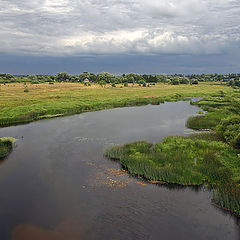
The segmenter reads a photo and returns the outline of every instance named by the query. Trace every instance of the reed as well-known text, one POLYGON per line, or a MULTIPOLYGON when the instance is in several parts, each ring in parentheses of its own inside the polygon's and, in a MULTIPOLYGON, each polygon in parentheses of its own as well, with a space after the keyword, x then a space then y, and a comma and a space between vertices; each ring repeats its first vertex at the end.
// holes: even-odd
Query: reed
POLYGON ((167 137, 161 142, 154 145, 143 141, 139 141, 121 146, 115 146, 106 150, 105 155, 106 157, 119 160, 123 167, 127 169, 131 174, 151 180, 184 185, 193 185, 195 186, 204 184, 214 188, 213 195, 213 200, 218 204, 224 207, 230 206, 228 207, 236 212, 237 207, 232 208, 232 203, 227 205, 227 203, 221 204, 222 199, 228 198, 233 200, 236 207, 239 200, 234 198, 238 196, 237 183, 240 179, 240 162, 238 156, 238 150, 234 149, 225 143, 219 140, 215 141, 208 139, 217 137, 213 133, 209 134, 203 133, 205 134, 195 135, 189 138, 183 137, 167 137), (232 186, 231 191, 223 191, 229 182, 235 183, 232 186))
POLYGON ((11 138, 6 138, 6 137, 4 138, 0 138, 0 160, 4 159, 11 151, 13 147, 13 143, 15 142, 15 139, 11 138))

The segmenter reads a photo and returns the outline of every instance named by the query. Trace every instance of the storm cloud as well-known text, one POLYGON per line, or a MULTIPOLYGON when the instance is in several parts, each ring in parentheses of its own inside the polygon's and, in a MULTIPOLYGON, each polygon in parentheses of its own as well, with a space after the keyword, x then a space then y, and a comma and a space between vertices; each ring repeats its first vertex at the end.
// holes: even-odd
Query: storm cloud
POLYGON ((181 0, 107 0, 103 1, 97 0, 47 0, 43 1, 37 0, 33 1, 29 0, 0 0, 0 17, 1 21, 0 32, 0 52, 6 53, 53 56, 73 56, 107 54, 157 54, 161 53, 180 54, 216 54, 238 48, 240 40, 240 2, 230 0, 181 0))
POLYGON ((0 0, 0 71, 4 72, 8 71, 12 73, 51 73, 64 70, 74 73, 87 70, 92 71, 105 71, 122 73, 127 71, 159 73, 164 72, 224 72, 239 71, 240 67, 240 2, 235 0, 104 0, 20 0, 0 0))

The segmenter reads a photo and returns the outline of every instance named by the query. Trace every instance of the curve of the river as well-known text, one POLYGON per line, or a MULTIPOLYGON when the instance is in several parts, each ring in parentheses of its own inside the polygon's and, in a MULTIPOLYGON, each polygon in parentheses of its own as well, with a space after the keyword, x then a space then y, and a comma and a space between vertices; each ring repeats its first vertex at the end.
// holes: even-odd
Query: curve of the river
POLYGON ((113 239, 120 240, 134 239, 165 240, 171 239, 198 240, 214 239, 221 240, 240 240, 240 223, 238 218, 215 207, 211 203, 211 195, 207 189, 179 188, 171 188, 154 184, 149 184, 130 176, 126 172, 122 171, 120 165, 103 157, 103 152, 105 148, 115 144, 121 144, 138 140, 157 142, 167 136, 184 135, 191 134, 191 130, 185 128, 185 122, 188 117, 198 111, 197 107, 191 105, 187 102, 164 103, 158 106, 148 106, 112 109, 66 117, 35 122, 25 125, 11 127, 0 129, 0 136, 8 136, 18 138, 17 146, 7 159, 0 164, 0 240, 90 240, 94 239, 101 240, 113 239))

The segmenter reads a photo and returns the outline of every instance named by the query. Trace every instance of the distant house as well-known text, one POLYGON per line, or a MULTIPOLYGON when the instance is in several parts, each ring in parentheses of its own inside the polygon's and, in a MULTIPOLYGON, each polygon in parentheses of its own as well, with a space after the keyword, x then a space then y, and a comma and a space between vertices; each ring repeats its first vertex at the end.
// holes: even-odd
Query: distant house
POLYGON ((84 79, 83 83, 84 82, 85 83, 89 83, 90 81, 88 78, 84 79))

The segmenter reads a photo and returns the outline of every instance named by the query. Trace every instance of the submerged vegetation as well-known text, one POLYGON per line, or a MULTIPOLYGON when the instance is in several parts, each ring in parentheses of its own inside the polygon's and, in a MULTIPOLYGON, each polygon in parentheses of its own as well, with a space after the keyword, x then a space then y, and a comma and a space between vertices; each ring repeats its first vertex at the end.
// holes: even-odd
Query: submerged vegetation
POLYGON ((188 137, 167 137, 161 142, 154 145, 143 141, 127 144, 123 146, 116 146, 106 150, 105 155, 109 158, 118 159, 125 168, 131 173, 145 178, 149 180, 186 185, 205 185, 213 189, 213 200, 216 205, 236 213, 240 215, 240 119, 239 115, 240 111, 240 97, 239 90, 235 90, 234 92, 230 93, 221 92, 191 103, 201 107, 204 111, 199 115, 193 116, 188 119, 186 125, 191 128, 201 130, 211 130, 211 131, 193 135, 188 137))
POLYGON ((14 138, 10 138, 4 137, 5 138, 0 138, 0 160, 1 160, 7 156, 11 151, 13 146, 13 144, 15 141, 15 139, 14 138))

